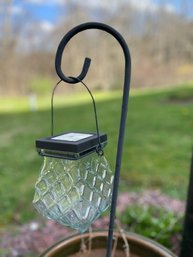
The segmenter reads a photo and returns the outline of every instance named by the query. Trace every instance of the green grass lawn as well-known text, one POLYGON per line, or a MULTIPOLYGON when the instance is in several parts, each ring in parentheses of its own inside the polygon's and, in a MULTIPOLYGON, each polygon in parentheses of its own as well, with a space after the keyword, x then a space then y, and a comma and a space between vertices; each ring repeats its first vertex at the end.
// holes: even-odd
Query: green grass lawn
MULTIPOLYGON (((193 142, 193 85, 184 85, 174 88, 156 91, 138 91, 131 94, 129 105, 128 119, 125 138, 121 176, 120 190, 128 191, 150 189, 159 189, 167 194, 178 198, 185 199, 189 174, 190 161, 193 142)), ((2 99, 2 105, 0 111, 0 197, 0 226, 4 226, 15 222, 24 222, 37 216, 36 212, 31 203, 33 198, 34 188, 34 184, 39 174, 42 158, 37 155, 34 144, 35 139, 50 135, 50 118, 49 99, 48 97, 39 102, 39 109, 35 112, 30 112, 27 103, 26 99, 2 99)), ((95 131, 95 124, 92 106, 90 99, 85 95, 65 96, 56 97, 55 120, 55 134, 70 130, 89 132, 95 131)), ((106 156, 114 170, 117 139, 117 134, 119 125, 121 102, 121 92, 97 93, 96 98, 99 120, 100 131, 108 133, 108 144, 105 151, 106 156)))

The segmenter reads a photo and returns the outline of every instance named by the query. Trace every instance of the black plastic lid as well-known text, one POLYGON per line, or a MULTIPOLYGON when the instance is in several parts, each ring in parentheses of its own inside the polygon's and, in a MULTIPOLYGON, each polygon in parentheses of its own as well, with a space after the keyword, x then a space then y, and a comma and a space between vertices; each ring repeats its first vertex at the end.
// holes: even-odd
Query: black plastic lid
POLYGON ((43 138, 36 140, 36 147, 38 151, 40 154, 44 155, 42 151, 39 150, 49 150, 50 153, 53 152, 53 157, 55 156, 54 151, 57 152, 61 152, 66 153, 66 157, 68 157, 69 153, 75 156, 83 156, 85 152, 87 155, 89 151, 93 151, 96 150, 99 144, 99 140, 100 138, 100 143, 103 147, 106 144, 107 140, 107 135, 103 133, 98 136, 96 133, 92 133, 72 132, 67 132, 62 134, 50 137, 43 138))

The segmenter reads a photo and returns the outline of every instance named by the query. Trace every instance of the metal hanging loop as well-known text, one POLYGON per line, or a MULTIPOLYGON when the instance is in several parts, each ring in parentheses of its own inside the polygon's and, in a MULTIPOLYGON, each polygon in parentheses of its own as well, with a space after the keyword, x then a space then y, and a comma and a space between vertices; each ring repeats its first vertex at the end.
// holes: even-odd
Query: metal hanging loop
MULTIPOLYGON (((94 113, 96 127, 96 131, 98 139, 98 145, 96 149, 96 153, 100 156, 104 156, 103 147, 101 143, 99 129, 98 118, 96 105, 94 97, 91 91, 88 87, 84 82, 80 80, 81 81, 77 81, 80 83, 85 87, 90 96, 92 100, 94 113)), ((54 134, 54 95, 56 90, 58 86, 61 82, 63 80, 59 80, 54 87, 52 92, 51 99, 51 136, 55 135, 54 134)), ((77 78, 71 77, 70 78, 77 80, 77 78)))
POLYGON ((109 227, 107 247, 107 252, 106 257, 111 257, 113 240, 113 232, 116 210, 116 205, 117 201, 118 191, 120 172, 122 157, 124 138, 126 121, 127 115, 128 103, 130 86, 131 68, 131 59, 129 49, 126 42, 120 33, 113 28, 105 24, 96 22, 87 22, 89 23, 84 23, 77 26, 72 29, 64 36, 59 45, 56 53, 55 64, 55 68, 58 75, 60 79, 68 83, 75 84, 79 81, 84 79, 89 69, 91 59, 87 57, 85 58, 82 70, 80 74, 77 78, 74 78, 64 75, 61 68, 62 55, 65 47, 72 37, 82 31, 90 29, 98 29, 106 32, 110 34, 118 41, 122 48, 124 54, 125 62, 124 82, 122 102, 121 117, 120 122, 118 142, 117 146, 116 161, 114 178, 112 198, 109 227))

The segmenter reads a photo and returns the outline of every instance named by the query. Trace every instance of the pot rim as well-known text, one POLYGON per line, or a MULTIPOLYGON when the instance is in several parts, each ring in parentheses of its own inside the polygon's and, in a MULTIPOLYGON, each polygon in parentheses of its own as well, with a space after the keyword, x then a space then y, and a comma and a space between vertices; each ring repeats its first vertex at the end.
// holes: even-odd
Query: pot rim
MULTIPOLYGON (((106 230, 101 230, 97 231, 92 231, 91 233, 87 232, 82 234, 78 233, 76 233, 64 238, 51 246, 40 255, 39 257, 53 257, 50 251, 52 250, 57 251, 61 249, 61 248, 65 246, 70 245, 74 242, 78 241, 81 238, 87 238, 92 237, 90 238, 103 237, 107 237, 108 235, 108 231, 106 230)), ((165 247, 162 245, 153 240, 138 234, 132 232, 128 232, 124 231, 124 233, 126 237, 129 242, 134 242, 138 244, 153 250, 155 252, 161 256, 166 257, 177 257, 177 256, 165 247)), ((114 233, 117 237, 121 237, 120 233, 115 231, 114 233)))

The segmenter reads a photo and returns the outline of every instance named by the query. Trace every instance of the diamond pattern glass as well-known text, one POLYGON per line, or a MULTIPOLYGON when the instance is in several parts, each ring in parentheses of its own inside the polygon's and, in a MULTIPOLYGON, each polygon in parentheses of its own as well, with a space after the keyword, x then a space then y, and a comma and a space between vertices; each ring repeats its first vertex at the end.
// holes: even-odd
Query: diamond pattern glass
POLYGON ((100 156, 96 153, 91 154, 78 160, 69 160, 44 157, 44 161, 39 178, 35 185, 35 193, 33 201, 33 204, 40 214, 48 218, 57 221, 65 226, 69 226, 81 232, 87 231, 92 222, 98 218, 111 204, 113 180, 113 175, 108 163, 104 156, 100 156))

